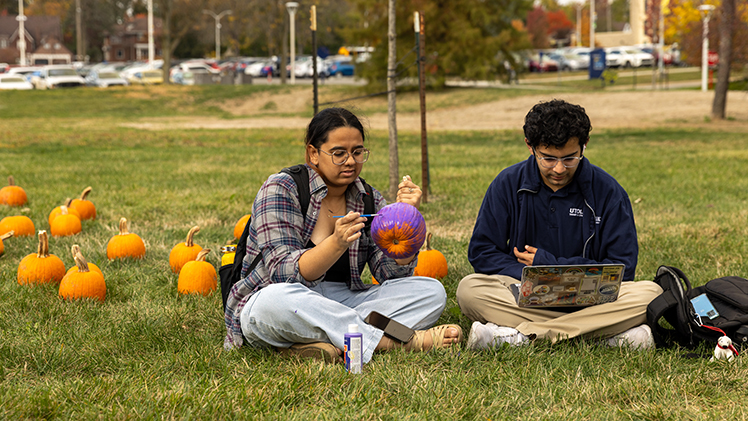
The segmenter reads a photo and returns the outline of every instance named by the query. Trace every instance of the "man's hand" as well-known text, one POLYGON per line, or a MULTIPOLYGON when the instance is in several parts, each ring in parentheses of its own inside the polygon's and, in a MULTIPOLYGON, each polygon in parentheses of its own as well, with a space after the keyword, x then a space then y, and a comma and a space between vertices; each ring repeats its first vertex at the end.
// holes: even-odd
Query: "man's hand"
POLYGON ((515 246, 514 253, 517 258, 518 262, 523 264, 527 266, 532 266, 534 259, 535 253, 537 252, 537 248, 527 245, 525 247, 525 252, 520 252, 515 246))

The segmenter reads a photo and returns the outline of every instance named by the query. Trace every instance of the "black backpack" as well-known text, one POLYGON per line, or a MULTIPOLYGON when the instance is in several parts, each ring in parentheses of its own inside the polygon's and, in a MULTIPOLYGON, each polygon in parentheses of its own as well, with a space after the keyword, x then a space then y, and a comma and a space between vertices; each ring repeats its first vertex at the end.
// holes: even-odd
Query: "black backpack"
POLYGON ((659 266, 654 281, 662 287, 663 293, 652 301, 647 308, 647 321, 651 329, 657 346, 662 347, 672 344, 693 348, 702 342, 716 342, 723 335, 729 336, 737 347, 748 343, 748 280, 734 276, 728 276, 711 280, 702 286, 694 288, 684 273, 678 268, 667 266, 659 266), (699 316, 691 300, 704 294, 713 307, 713 311, 709 315, 699 316), (665 327, 660 323, 663 318, 671 327, 665 327))
MULTIPOLYGON (((246 254, 247 239, 251 222, 251 217, 250 217, 236 246, 234 262, 220 267, 219 272, 221 290, 224 312, 225 310, 228 296, 232 288, 241 278, 242 262, 246 254)), ((294 179, 298 192, 302 215, 306 215, 310 200, 309 179, 309 174, 304 164, 300 164, 294 166, 282 169, 281 172, 288 174, 294 179)), ((364 199, 365 214, 373 214, 376 212, 372 188, 362 177, 361 180, 366 192, 364 199)), ((261 252, 254 260, 249 267, 247 273, 251 273, 263 257, 261 252)), ((372 218, 368 218, 364 228, 365 232, 370 232, 372 218)))

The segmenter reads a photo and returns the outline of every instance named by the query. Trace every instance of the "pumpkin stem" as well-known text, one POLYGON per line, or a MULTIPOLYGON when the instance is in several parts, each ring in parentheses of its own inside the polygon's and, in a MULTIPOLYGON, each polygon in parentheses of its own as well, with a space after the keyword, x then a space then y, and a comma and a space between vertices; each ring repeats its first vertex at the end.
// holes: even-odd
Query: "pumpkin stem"
POLYGON ((196 258, 196 261, 199 261, 204 262, 206 257, 210 252, 212 250, 208 249, 202 249, 198 254, 196 258))
POLYGON ((426 251, 428 251, 432 250, 431 245, 430 247, 430 242, 432 235, 432 233, 430 232, 427 233, 426 242, 426 251))
POLYGON ((41 230, 38 232, 39 242, 37 256, 39 258, 45 258, 49 257, 49 252, 48 235, 45 230, 41 230))
POLYGON ((126 218, 122 217, 119 222, 119 227, 120 235, 124 235, 129 234, 128 227, 128 222, 126 218))
POLYGON ((188 247, 193 247, 194 245, 193 237, 196 233, 200 231, 200 230, 199 226, 195 226, 190 229, 186 238, 185 246, 188 247))
POLYGON ((69 214, 68 208, 69 207, 65 205, 61 205, 60 208, 60 215, 65 215, 69 214))
POLYGON ((80 247, 76 244, 74 244, 71 248, 71 253, 74 259, 75 259, 76 254, 80 253, 80 247))
POLYGON ((15 186, 14 176, 13 178, 12 174, 10 177, 9 175, 8 181, 8 185, 11 186, 15 186))
POLYGON ((87 262, 82 254, 81 254, 79 250, 75 255, 74 258, 76 265, 78 268, 78 272, 81 273, 89 272, 90 270, 87 262))
POLYGON ((71 198, 67 198, 65 201, 64 206, 68 207, 68 208, 70 207, 72 203, 72 199, 71 198))
POLYGON ((2 235, 0 235, 0 241, 3 241, 13 236, 14 235, 14 231, 12 230, 2 235))
POLYGON ((91 193, 92 189, 93 188, 89 186, 83 191, 80 197, 80 200, 86 200, 87 196, 91 193))

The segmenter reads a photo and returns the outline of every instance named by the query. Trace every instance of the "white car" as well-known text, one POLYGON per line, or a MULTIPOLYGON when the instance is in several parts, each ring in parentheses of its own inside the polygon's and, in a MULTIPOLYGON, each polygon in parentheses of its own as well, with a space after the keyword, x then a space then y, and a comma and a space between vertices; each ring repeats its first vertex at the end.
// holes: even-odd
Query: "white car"
POLYGON ((33 89, 33 85, 26 79, 22 75, 18 74, 0 74, 0 90, 29 90, 33 89))
POLYGON ((633 67, 652 66, 654 59, 653 55, 632 47, 613 47, 605 49, 606 57, 606 67, 622 67, 626 68, 633 67))
MULTIPOLYGON (((313 67, 313 63, 311 57, 304 57, 296 61, 295 69, 295 73, 296 77, 309 78, 313 77, 314 71, 313 67)), ((323 76, 325 77, 329 76, 329 72, 328 67, 324 60, 317 55, 317 72, 319 76, 323 76)))
POLYGON ((220 70, 216 69, 204 62, 198 61, 187 61, 174 66, 170 70, 170 79, 173 83, 174 79, 174 75, 178 72, 208 73, 213 74, 219 74, 220 70))
POLYGON ((76 71, 72 66, 66 65, 50 65, 42 68, 40 71, 39 77, 34 79, 35 87, 37 89, 49 89, 69 87, 78 87, 85 86, 85 81, 76 71))
POLYGON ((6 73, 24 77, 26 80, 31 81, 31 75, 36 71, 41 69, 38 67, 13 67, 6 73))
POLYGON ((104 68, 103 71, 97 70, 90 71, 85 78, 87 86, 92 86, 105 88, 113 86, 127 86, 129 83, 114 71, 108 71, 104 68))

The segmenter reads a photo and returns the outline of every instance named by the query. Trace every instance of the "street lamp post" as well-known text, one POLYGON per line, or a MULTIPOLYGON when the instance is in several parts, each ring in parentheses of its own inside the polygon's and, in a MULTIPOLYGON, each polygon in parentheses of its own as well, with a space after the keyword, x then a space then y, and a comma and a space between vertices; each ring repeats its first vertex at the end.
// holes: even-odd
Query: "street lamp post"
POLYGON ((149 65, 153 65, 153 61, 155 60, 155 53, 154 30, 153 2, 153 0, 148 0, 147 5, 148 14, 147 19, 148 41, 148 61, 149 65))
POLYGON ((287 2, 285 4, 287 9, 290 16, 290 66, 291 70, 290 83, 295 85, 295 14, 298 8, 299 4, 296 2, 287 2))
POLYGON ((576 46, 581 48, 582 44, 582 31, 581 27, 582 15, 582 9, 585 5, 582 3, 576 3, 575 5, 577 13, 576 16, 576 46))
POLYGON ((596 19, 595 4, 595 0, 590 0, 590 48, 594 50, 595 48, 595 31, 596 19))
POLYGON ((27 18, 24 14, 24 5, 23 0, 19 0, 19 13, 16 19, 18 20, 19 26, 19 39, 18 44, 20 56, 19 64, 22 66, 26 66, 26 52, 25 29, 24 24, 27 18))
POLYGON ((714 5, 705 4, 698 7, 698 9, 701 13, 703 18, 702 52, 702 76, 701 91, 707 91, 707 79, 708 57, 709 42, 708 39, 708 26, 711 14, 715 7, 714 5))
POLYGON ((203 10, 203 13, 210 15, 214 18, 215 22, 215 32, 216 54, 216 58, 217 62, 221 58, 220 54, 220 31, 221 27, 220 20, 224 15, 232 14, 232 10, 225 10, 217 15, 209 10, 203 10))

